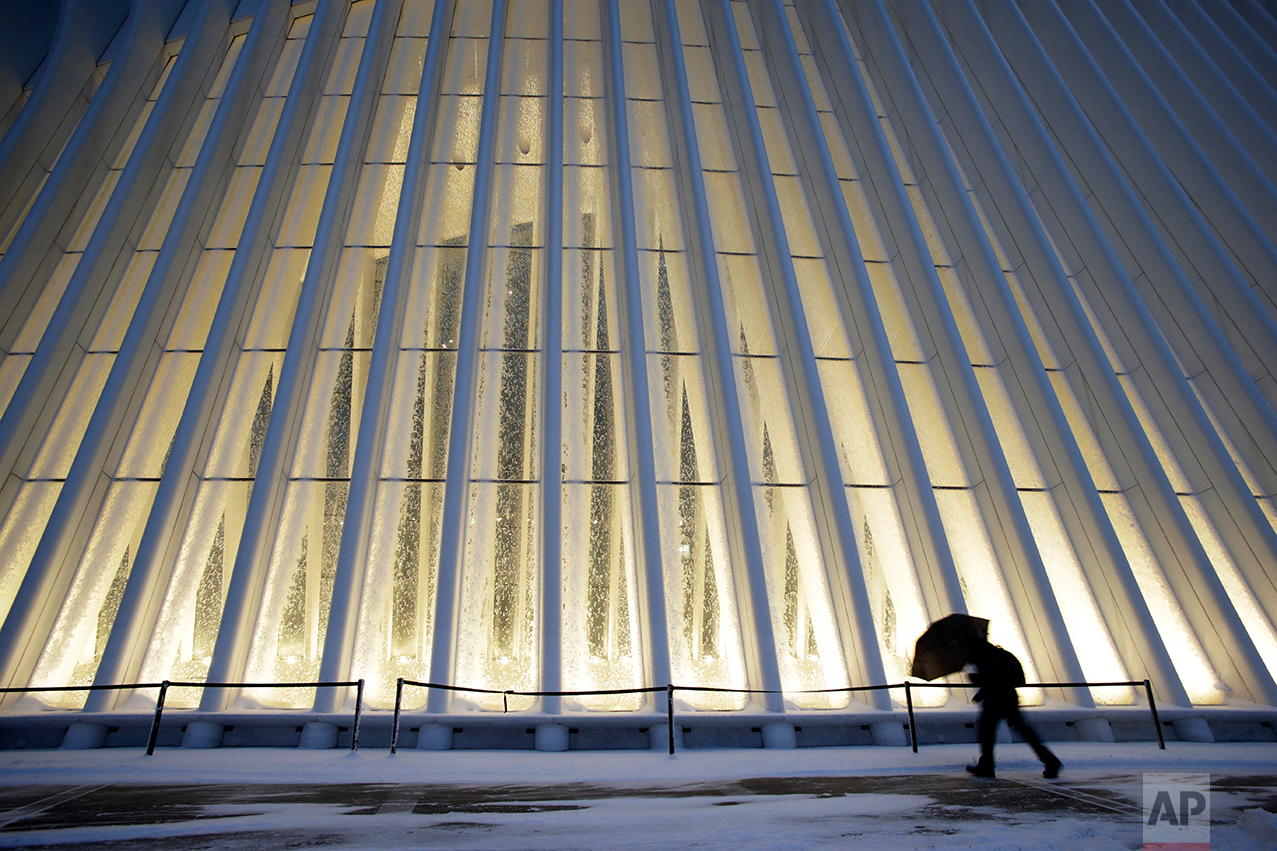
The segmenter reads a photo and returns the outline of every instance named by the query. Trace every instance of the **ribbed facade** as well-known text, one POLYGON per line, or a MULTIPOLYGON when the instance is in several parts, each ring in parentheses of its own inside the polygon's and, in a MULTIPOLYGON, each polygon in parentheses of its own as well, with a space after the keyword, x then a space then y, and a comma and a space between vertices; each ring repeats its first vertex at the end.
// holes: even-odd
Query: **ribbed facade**
MULTIPOLYGON (((392 708, 397 677, 499 691, 626 689, 669 684, 767 692, 685 692, 682 710, 816 715, 891 710, 902 694, 812 691, 903 680, 915 638, 931 620, 961 610, 991 619, 991 638, 1019 654, 1032 681, 1152 680, 1161 702, 1181 706, 1277 704, 1277 20, 1257 0, 475 0, 116 0, 64 0, 47 58, 0 123, 0 686, 366 679, 372 709, 392 708)), ((354 692, 302 688, 173 690, 169 706, 336 713, 354 692)), ((650 696, 509 697, 509 708, 546 716, 644 711, 650 696)), ((32 693, 9 711, 148 709, 155 692, 32 693)), ((502 695, 408 689, 403 708, 426 715, 502 709, 502 695)), ((1065 688, 1034 696, 1082 711, 1143 701, 1137 690, 1065 688)))

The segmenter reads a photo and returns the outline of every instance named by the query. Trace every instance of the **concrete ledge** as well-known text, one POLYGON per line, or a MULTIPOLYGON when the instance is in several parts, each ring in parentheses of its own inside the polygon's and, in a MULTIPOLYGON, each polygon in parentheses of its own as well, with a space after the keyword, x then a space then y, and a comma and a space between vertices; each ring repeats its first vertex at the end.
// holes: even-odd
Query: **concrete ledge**
MULTIPOLYGON (((539 727, 554 725, 567 733, 568 750, 668 749, 668 728, 665 714, 648 711, 635 713, 493 713, 405 714, 401 717, 400 747, 426 749, 536 750, 539 727)), ((792 728, 793 748, 908 745, 908 718, 905 712, 802 712, 768 713, 755 710, 742 712, 680 712, 675 717, 675 749, 788 747, 788 731, 792 728)), ((350 747, 354 714, 248 710, 220 713, 173 708, 164 713, 156 744, 158 748, 191 747, 350 747)), ((154 715, 149 711, 98 713, 47 710, 34 712, 24 705, 23 711, 0 715, 0 750, 72 747, 145 748, 154 715)), ((1146 706, 1074 707, 1053 705, 1027 708, 1024 716, 1046 741, 1155 742, 1156 730, 1146 706)), ((1240 705, 1217 707, 1162 707, 1160 720, 1166 741, 1277 742, 1277 708, 1240 705)), ((918 710, 915 716, 919 746, 976 742, 977 705, 968 707, 918 710)), ((370 750, 389 747, 393 713, 378 709, 362 714, 361 747, 370 750)))

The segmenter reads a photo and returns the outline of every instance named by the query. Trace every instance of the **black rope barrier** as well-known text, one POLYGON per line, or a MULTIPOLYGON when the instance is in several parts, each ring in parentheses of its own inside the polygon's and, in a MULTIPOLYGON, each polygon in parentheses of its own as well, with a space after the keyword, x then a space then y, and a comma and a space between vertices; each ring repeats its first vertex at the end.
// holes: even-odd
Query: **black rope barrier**
POLYGON ((38 692, 61 692, 138 689, 145 688, 159 688, 163 683, 156 682, 154 683, 135 683, 77 686, 47 686, 13 687, 0 688, 0 694, 38 692))
MULTIPOLYGON (((674 687, 648 687, 621 689, 537 691, 533 692, 476 688, 433 683, 397 678, 395 707, 392 728, 391 753, 397 753, 397 742, 400 725, 403 687, 408 686, 439 689, 446 691, 492 694, 501 694, 503 698, 503 713, 508 713, 508 697, 512 695, 525 696, 594 696, 662 692, 674 687)), ((672 693, 668 702, 668 714, 672 719, 672 693)), ((673 745, 671 739, 671 754, 673 745)))
MULTIPOLYGON (((899 683, 798 690, 761 689, 674 685, 616 689, 525 691, 510 689, 489 689, 410 680, 397 677, 390 752, 396 753, 402 713, 402 699, 404 686, 502 696, 503 712, 508 713, 510 696, 533 697, 557 696, 568 697, 666 693, 666 711, 670 754, 675 753, 674 696, 676 690, 692 692, 761 695, 784 694, 794 695, 867 692, 904 689, 912 751, 918 753, 917 726, 911 690, 921 688, 979 688, 975 683, 943 683, 903 681, 899 683)), ((146 749, 147 755, 153 755, 159 730, 168 689, 178 687, 203 688, 310 688, 357 687, 352 730, 351 752, 358 750, 365 680, 286 683, 163 681, 156 683, 131 683, 76 686, 36 686, 0 688, 0 694, 80 691, 158 689, 155 711, 146 749)), ((1167 749, 1150 679, 1139 681, 1026 683, 1022 688, 1082 688, 1143 687, 1160 749, 1167 749)))
MULTIPOLYGON (((174 687, 224 688, 288 688, 357 687, 356 701, 352 729, 352 742, 350 751, 358 751, 359 736, 365 680, 360 679, 355 681, 328 681, 308 683, 254 683, 216 682, 212 683, 177 681, 164 681, 158 685, 160 689, 146 751, 147 756, 153 755, 159 731, 167 689, 174 687)), ((137 688, 150 687, 154 684, 134 684, 119 686, 121 688, 137 688)))
MULTIPOLYGON (((595 689, 580 691, 522 691, 514 689, 479 689, 469 686, 446 685, 441 682, 424 682, 397 677, 395 689, 395 717, 391 729, 391 753, 397 753, 398 733, 404 698, 404 686, 415 686, 446 691, 468 691, 473 694, 498 694, 502 696, 502 712, 510 712, 510 695, 526 698, 544 698, 548 696, 583 696, 617 694, 649 694, 665 690, 665 709, 669 730, 669 753, 674 754, 674 691, 712 691, 723 694, 827 694, 904 689, 905 710, 909 719, 909 737, 914 753, 918 753, 918 723, 913 711, 913 689, 979 689, 975 682, 890 682, 886 684, 859 686, 837 686, 832 689, 805 689, 794 691, 782 689, 731 689, 715 686, 647 686, 640 689, 595 689)), ((1143 686, 1157 735, 1157 746, 1166 751, 1166 741, 1153 697, 1153 685, 1147 680, 1127 680, 1119 682, 1025 682, 1021 689, 1115 689, 1119 687, 1143 686)))

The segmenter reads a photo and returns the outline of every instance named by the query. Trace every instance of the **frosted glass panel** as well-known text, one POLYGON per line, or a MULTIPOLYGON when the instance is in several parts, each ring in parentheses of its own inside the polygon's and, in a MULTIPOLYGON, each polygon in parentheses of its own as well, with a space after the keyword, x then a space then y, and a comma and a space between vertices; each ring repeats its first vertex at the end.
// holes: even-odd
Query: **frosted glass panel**
POLYGON ((824 566, 815 537, 810 503, 804 488, 756 488, 755 504, 759 518, 773 631, 776 639, 781 677, 788 701, 801 708, 835 708, 848 705, 848 693, 801 694, 802 691, 832 688, 849 684, 824 566))
POLYGON ((28 482, 22 487, 0 524, 0 615, 7 615, 31 560, 62 486, 62 481, 28 482))
POLYGON ((638 258, 640 278, 643 282, 645 338, 650 350, 685 353, 700 351, 699 332, 693 311, 696 300, 693 294, 688 260, 684 253, 668 251, 639 252, 638 258))
MULTIPOLYGON (((563 599, 584 601, 584 605, 565 606, 562 628, 563 642, 565 648, 563 676, 566 688, 574 690, 634 688, 641 686, 642 666, 637 631, 639 621, 634 557, 635 543, 630 521, 632 516, 625 485, 583 484, 566 486, 563 499, 563 599)), ((584 708, 610 711, 639 709, 643 701, 642 695, 600 695, 570 699, 584 708)))
POLYGON ((565 164, 602 165, 608 163, 609 151, 605 113, 605 103, 601 98, 564 98, 564 160, 565 164))
POLYGON ((406 161, 416 109, 416 99, 412 97, 388 96, 381 97, 373 124, 372 134, 365 155, 365 162, 402 163, 406 161))
MULTIPOLYGON (((909 675, 916 638, 926 629, 929 619, 922 598, 918 574, 909 550, 898 505, 893 489, 860 487, 847 489, 860 560, 876 634, 880 642, 886 674, 889 680, 902 680, 909 675)), ((936 705, 945 703, 945 692, 924 690, 913 698, 925 705, 936 705)))
MULTIPOLYGON (((55 128, 23 164, 0 220, 0 424, 15 425, 0 458, 0 619, 20 597, 33 611, 3 657, 15 684, 207 677, 296 683, 237 695, 232 711, 287 710, 286 733, 319 707, 306 681, 336 673, 366 680, 366 705, 389 711, 399 677, 496 690, 493 695, 404 692, 404 709, 479 712, 518 739, 557 705, 584 743, 609 723, 639 730, 661 706, 658 694, 510 698, 502 690, 706 687, 677 695, 692 730, 712 711, 770 712, 749 688, 781 689, 790 721, 861 727, 865 696, 835 691, 877 674, 898 683, 948 581, 1036 679, 1049 670, 1105 680, 1148 675, 1144 648, 1165 645, 1192 703, 1212 706, 1277 692, 1277 637, 1267 565, 1277 561, 1274 437, 1242 384, 1277 399, 1258 312, 1273 311, 1263 232, 1237 225, 1214 191, 1162 157, 1196 202, 1190 217, 1104 124, 1103 93, 1074 86, 1074 50, 1035 28, 1061 80, 1014 70, 1047 127, 1066 126, 1041 86, 1080 96, 1137 197, 1157 213, 1153 232, 1097 186, 1104 169, 1071 172, 1104 227, 1094 233, 1015 130, 1015 100, 970 52, 955 72, 947 44, 916 41, 930 11, 867 24, 834 4, 675 1, 681 45, 660 3, 564 0, 563 43, 552 40, 551 0, 509 0, 492 40, 493 1, 404 0, 372 31, 378 0, 358 0, 315 15, 246 18, 191 70, 173 52, 185 45, 121 41, 74 96, 14 103, 0 125, 55 128), (1175 279, 1139 266, 1161 244, 1210 309, 1167 295, 1152 305, 1102 292, 1109 248, 1136 279, 1175 279), (1102 550, 1115 533, 1152 618, 1125 617, 1111 590, 1130 581, 1102 550), (139 86, 127 110, 85 108, 122 68, 140 69, 139 86), (1238 617, 1230 626, 1191 597, 1217 581, 1238 617), (965 74, 979 104, 936 100, 950 73, 965 74), (1022 546, 1040 555, 1047 587, 1023 584, 1022 546), (1164 367, 1183 373, 1198 396, 1185 399, 1157 384, 1164 367), (1199 447, 1200 404, 1225 445, 1199 447), (898 39, 922 95, 894 76, 898 39), (1175 494, 1139 459, 1148 441, 1175 494), (1159 365, 1159 338, 1194 342, 1159 365), (1099 339, 1102 376, 1078 355, 1099 339), (958 329, 960 349, 937 345, 943 327, 958 329), (550 61, 562 55, 562 90, 550 85, 550 61), (1040 621, 1058 603, 1063 628, 1040 621), (931 549, 950 549, 955 577, 931 549), (1078 509, 1100 499, 1106 519, 1078 509)), ((155 692, 88 697, 93 711, 152 712, 155 692)), ((1064 163, 1096 163, 1092 140, 1063 131, 1050 138, 1064 163)), ((1239 158, 1204 143, 1194 149, 1236 189, 1239 158)), ((1153 89, 1126 79, 1122 102, 1147 117, 1153 89)), ((1137 708, 1139 689, 1102 689, 1096 702, 1137 708)), ((87 698, 74 692, 27 701, 75 711, 87 698)), ((196 707, 204 696, 195 687, 168 694, 170 707, 196 707)), ((941 689, 913 695, 924 711, 959 697, 941 689)))
MULTIPOLYGON (((1011 651, 1021 659, 1028 682, 1040 681, 1036 667, 1030 654, 991 541, 974 495, 969 490, 945 489, 935 491, 935 496, 962 586, 969 613, 990 620, 989 640, 1011 651)), ((1038 703, 1043 699, 1041 690, 1021 690, 1022 700, 1027 703, 1038 703)))
MULTIPOLYGON (((535 690, 538 681, 537 588, 536 555, 539 537, 537 488, 526 484, 488 483, 472 487, 465 564, 462 580, 462 610, 471 614, 460 622, 456 676, 458 683, 491 689, 535 690)), ((465 694, 458 702, 489 710, 500 710, 504 706, 500 695, 465 694)), ((510 697, 509 709, 527 709, 534 698, 510 697)))
MULTIPOLYGON (((1055 594, 1062 604, 1061 608, 1070 639, 1078 651, 1079 661, 1089 681, 1120 681, 1132 678, 1122 664, 1076 554, 1070 544, 1052 497, 1049 493, 1021 491, 1020 496, 1055 594)), ((1100 704, 1131 703, 1135 694, 1129 689, 1104 688, 1093 690, 1093 698, 1100 704)))
MULTIPOLYGON (((433 483, 382 481, 378 488, 367 570, 362 588, 359 625, 353 659, 359 669, 378 672, 367 684, 364 697, 373 707, 394 708, 396 677, 429 681, 437 566, 438 526, 442 511, 443 485, 433 483)), ((415 709, 424 704, 425 692, 408 688, 404 694, 404 709, 415 709)))
POLYGON ((397 38, 391 49, 389 64, 384 80, 382 90, 383 94, 396 94, 415 95, 419 87, 428 43, 426 38, 397 38))
MULTIPOLYGON (((157 487, 154 482, 117 482, 111 488, 96 522, 82 561, 55 621, 50 639, 32 675, 32 683, 44 685, 86 685, 92 682, 121 602, 130 572, 131 560, 157 487)), ((83 703, 86 694, 74 692, 49 694, 47 702, 58 706, 77 707, 83 703)))
MULTIPOLYGON (((715 485, 661 486, 659 497, 666 558, 682 569, 666 572, 667 621, 675 626, 671 631, 671 665, 674 678, 720 688, 743 689, 746 683, 740 626, 734 600, 734 578, 728 564, 721 491, 715 485)), ((738 709, 744 706, 745 696, 726 692, 688 692, 679 699, 701 709, 738 709)))

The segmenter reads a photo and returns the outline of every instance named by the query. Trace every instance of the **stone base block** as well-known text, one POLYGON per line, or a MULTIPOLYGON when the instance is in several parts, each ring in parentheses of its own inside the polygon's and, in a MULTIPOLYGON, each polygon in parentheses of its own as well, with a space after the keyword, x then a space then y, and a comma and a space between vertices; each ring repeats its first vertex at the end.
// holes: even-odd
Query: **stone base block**
POLYGON ((216 748, 221 746, 225 729, 222 724, 206 721, 192 721, 187 726, 182 743, 182 748, 201 749, 216 748))
POLYGON ((421 724, 418 733, 416 749, 438 751, 449 750, 453 749, 453 728, 449 725, 433 723, 421 724))
POLYGON ((764 748, 787 749, 793 749, 797 747, 797 741, 795 728, 793 724, 788 722, 773 722, 775 723, 764 724, 761 729, 764 748))
POLYGON ((909 746, 910 742, 903 724, 897 720, 884 720, 871 723, 870 730, 873 744, 879 746, 909 746))
MULTIPOLYGON (((650 747, 654 750, 669 750, 669 725, 665 723, 653 724, 649 729, 650 747)), ((681 725, 675 724, 674 729, 674 742, 676 750, 683 748, 683 734, 681 725)))
POLYGON ((1081 740, 1105 743, 1115 743, 1115 737, 1112 728, 1107 719, 1098 717, 1077 720, 1074 726, 1081 740))
POLYGON ((1179 739, 1186 742, 1215 743, 1215 738, 1205 718, 1199 716, 1177 719, 1172 722, 1172 727, 1179 739))
POLYGON ((569 750, 569 728, 560 724, 540 724, 535 729, 535 749, 539 751, 561 752, 569 750))
POLYGON ((316 721, 309 721, 304 725, 300 742, 298 747, 304 749, 330 749, 336 747, 338 734, 339 731, 337 725, 326 722, 316 721))
POLYGON ((68 728, 61 744, 61 749, 94 749, 103 747, 108 733, 108 727, 103 724, 88 722, 74 722, 68 728))

